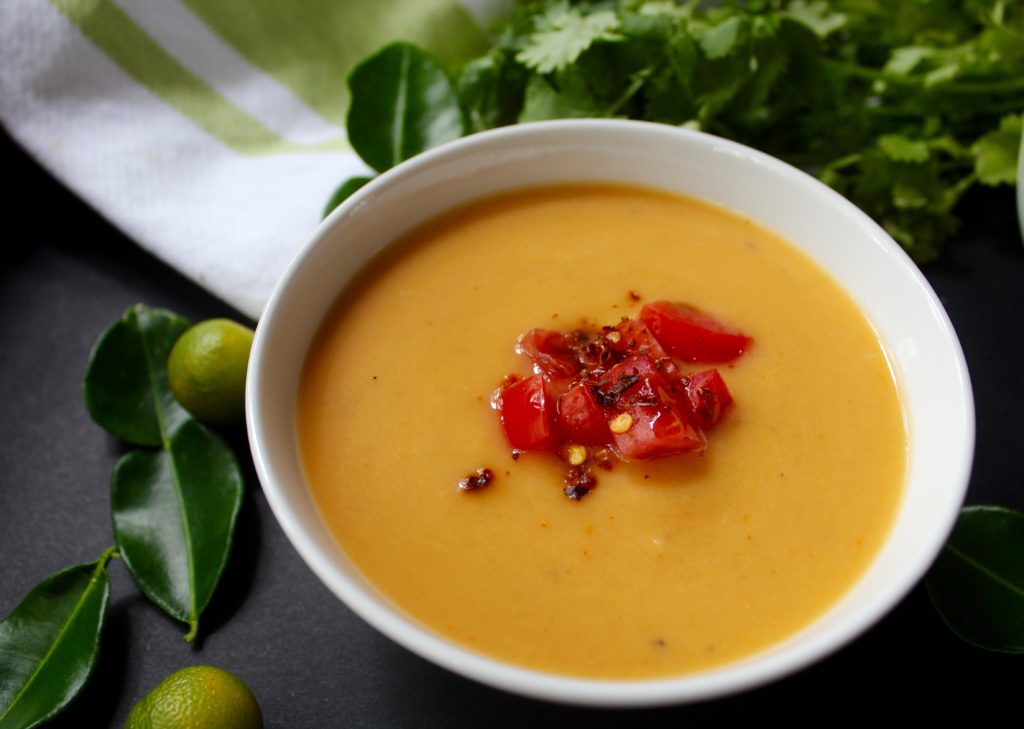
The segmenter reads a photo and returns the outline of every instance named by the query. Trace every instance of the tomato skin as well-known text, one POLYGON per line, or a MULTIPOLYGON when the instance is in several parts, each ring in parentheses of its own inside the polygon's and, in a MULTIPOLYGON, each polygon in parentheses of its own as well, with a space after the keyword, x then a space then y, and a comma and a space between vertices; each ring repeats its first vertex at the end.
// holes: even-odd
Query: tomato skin
MULTIPOLYGON (((622 411, 630 414, 633 423, 624 433, 613 433, 615 446, 625 460, 640 460, 684 453, 703 452, 706 446, 706 439, 702 431, 696 427, 683 415, 664 381, 658 375, 644 375, 634 387, 635 402, 622 411)), ((621 414, 613 412, 612 417, 621 414)))
POLYGON ((708 430, 715 426, 728 406, 733 402, 733 398, 724 381, 717 369, 713 368, 685 376, 682 381, 690 408, 689 414, 691 420, 703 430, 708 430))
POLYGON ((607 391, 614 386, 621 386, 624 379, 635 376, 660 375, 657 365, 649 356, 636 355, 628 357, 597 378, 595 382, 601 390, 607 391))
POLYGON ((596 397, 609 423, 625 413, 629 414, 632 423, 625 432, 612 434, 614 444, 625 460, 639 460, 690 452, 703 452, 707 441, 702 432, 690 422, 687 416, 688 407, 679 399, 684 393, 681 384, 662 376, 656 363, 646 356, 631 357, 614 367, 600 379, 598 386, 602 394, 596 397))
POLYGON ((645 323, 637 318, 621 321, 614 329, 620 336, 619 341, 610 344, 610 348, 614 351, 624 355, 628 358, 633 356, 646 357, 659 366, 659 371, 670 376, 675 373, 676 367, 660 343, 645 323))
POLYGON ((668 353, 683 360, 693 362, 725 362, 733 360, 745 351, 752 342, 752 338, 738 330, 727 327, 705 313, 666 301, 657 301, 646 305, 641 309, 640 318, 668 353))
POLYGON ((536 450, 554 450, 557 446, 557 439, 554 426, 555 412, 555 399, 550 395, 544 376, 534 375, 508 385, 499 391, 496 401, 507 438, 514 449, 525 451, 536 450))
POLYGON ((596 447, 608 445, 612 442, 612 435, 602 410, 598 405, 589 383, 585 381, 572 387, 557 402, 557 431, 564 442, 596 447))
POLYGON ((517 351, 528 356, 537 372, 553 380, 572 377, 581 371, 582 367, 569 339, 560 332, 535 328, 520 336, 517 345, 517 351))

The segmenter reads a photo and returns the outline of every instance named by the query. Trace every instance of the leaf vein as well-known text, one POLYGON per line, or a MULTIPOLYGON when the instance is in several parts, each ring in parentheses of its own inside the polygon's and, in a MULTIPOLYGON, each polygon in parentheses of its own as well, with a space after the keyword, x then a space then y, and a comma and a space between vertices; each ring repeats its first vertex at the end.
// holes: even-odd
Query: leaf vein
POLYGON ((395 103, 396 108, 392 128, 392 166, 402 161, 403 157, 405 126, 405 119, 409 80, 410 54, 408 48, 403 48, 401 56, 401 67, 395 103))
POLYGON ((142 342, 149 375, 150 390, 154 400, 161 437, 168 459, 182 527, 188 576, 189 602, 189 631, 184 638, 189 642, 194 637, 198 627, 198 613, 196 600, 195 569, 190 521, 188 517, 180 476, 165 423, 166 415, 162 406, 162 401, 156 385, 156 369, 151 357, 150 344, 143 327, 140 326, 137 311, 135 315, 136 325, 142 342))
POLYGON ((35 669, 13 698, 7 708, 0 716, 0 721, 7 717, 40 675, 44 667, 62 642, 66 634, 85 604, 87 599, 91 594, 97 582, 100 572, 105 569, 112 550, 107 550, 96 564, 96 567, 87 585, 72 611, 46 652, 39 661, 35 669))
POLYGON ((951 553, 995 582, 1003 586, 1013 593, 1024 599, 1024 589, 1018 587, 998 574, 990 570, 951 544, 947 543, 946 548, 951 553))

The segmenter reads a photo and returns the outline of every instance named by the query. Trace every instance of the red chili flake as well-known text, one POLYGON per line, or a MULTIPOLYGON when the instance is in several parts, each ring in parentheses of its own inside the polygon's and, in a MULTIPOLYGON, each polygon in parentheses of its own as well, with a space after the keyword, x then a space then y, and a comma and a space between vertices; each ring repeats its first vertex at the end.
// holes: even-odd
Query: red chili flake
POLYGON ((628 292, 628 297, 633 301, 641 301, 641 295, 633 289, 628 292))
POLYGON ((492 470, 488 468, 478 468, 475 473, 470 474, 458 482, 458 489, 465 491, 473 491, 481 489, 489 485, 493 480, 494 476, 492 470))
POLYGON ((513 448, 511 452, 511 456, 514 461, 518 460, 523 451, 513 448))
POLYGON ((596 487, 597 483, 596 477, 584 466, 572 466, 564 480, 565 485, 564 492, 569 499, 574 500, 579 500, 596 487))
POLYGON ((624 375, 619 378, 618 382, 604 391, 597 385, 590 386, 591 391, 599 405, 608 408, 613 408, 617 406, 624 392, 637 383, 640 379, 639 375, 634 372, 634 374, 628 375, 624 375))
POLYGON ((617 458, 615 452, 609 447, 594 448, 590 454, 590 461, 604 470, 611 471, 617 458))

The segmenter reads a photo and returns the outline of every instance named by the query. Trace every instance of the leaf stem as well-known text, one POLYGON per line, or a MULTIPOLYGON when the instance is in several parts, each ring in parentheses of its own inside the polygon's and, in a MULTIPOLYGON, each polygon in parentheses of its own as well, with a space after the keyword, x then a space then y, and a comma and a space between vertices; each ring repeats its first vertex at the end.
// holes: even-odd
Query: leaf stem
POLYGON ((837 171, 860 163, 863 158, 863 153, 853 153, 834 160, 822 166, 821 172, 832 171, 837 171))
POLYGON ((1000 585, 1009 591, 1021 597, 1024 597, 1024 592, 1018 587, 1002 576, 994 572, 973 558, 949 543, 944 546, 949 552, 996 583, 1000 585))
POLYGON ((602 116, 606 117, 610 117, 617 113, 645 84, 651 73, 651 69, 647 68, 636 74, 633 81, 614 103, 603 112, 602 116))
POLYGON ((111 559, 117 558, 121 557, 120 551, 116 545, 106 548, 97 561, 97 566, 94 574, 98 574, 100 571, 105 570, 111 559))
POLYGON ((977 180, 977 174, 973 172, 966 175, 945 191, 942 203, 938 208, 944 212, 948 212, 957 204, 963 195, 977 180))
MULTIPOLYGON (((866 67, 855 63, 829 59, 825 61, 826 67, 839 73, 871 81, 881 81, 895 86, 928 88, 925 75, 903 75, 888 73, 883 70, 866 67)), ((1012 93, 1024 91, 1024 78, 1017 78, 994 81, 951 81, 935 84, 932 88, 959 94, 991 94, 1012 93)))

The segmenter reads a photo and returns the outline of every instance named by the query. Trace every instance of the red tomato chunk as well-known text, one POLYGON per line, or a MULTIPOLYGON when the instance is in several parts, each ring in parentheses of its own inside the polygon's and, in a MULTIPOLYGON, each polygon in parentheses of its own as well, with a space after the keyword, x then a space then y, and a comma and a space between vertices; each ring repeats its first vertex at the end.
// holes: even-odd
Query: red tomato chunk
POLYGON ((646 305, 641 309, 640 317, 668 353, 674 357, 691 362, 725 362, 736 358, 751 344, 752 339, 744 333, 726 326, 700 311, 664 301, 657 301, 646 305))
POLYGON ((596 402, 595 396, 586 382, 574 386, 558 400, 557 411, 558 432, 564 441, 585 446, 601 446, 610 444, 613 439, 603 412, 596 402))
POLYGON ((519 352, 529 357, 538 373, 553 379, 569 378, 577 374, 582 368, 569 339, 559 332, 535 328, 520 337, 517 347, 519 352))
POLYGON ((709 430, 718 422, 726 408, 733 402, 733 398, 724 381, 717 369, 710 369, 685 376, 682 380, 685 389, 686 397, 690 406, 690 420, 704 430, 709 430))
POLYGON ((616 366, 603 378, 597 399, 604 409, 616 447, 624 459, 645 459, 677 454, 703 451, 706 443, 703 433, 688 421, 686 414, 687 410, 672 391, 673 387, 682 391, 681 385, 671 385, 657 372, 655 363, 646 357, 633 357, 616 366))
POLYGON ((659 372, 670 375, 676 371, 675 365, 646 325, 640 320, 627 319, 616 325, 615 330, 619 336, 618 340, 610 345, 612 350, 627 356, 647 356, 658 368, 659 372))
POLYGON ((534 375, 528 378, 514 382, 501 390, 496 401, 507 437, 513 448, 520 450, 554 450, 558 444, 554 429, 555 409, 555 401, 548 392, 546 380, 540 375, 534 375))

